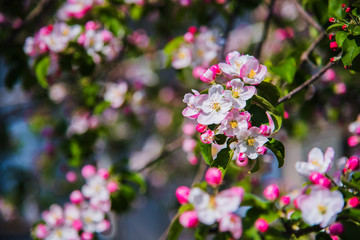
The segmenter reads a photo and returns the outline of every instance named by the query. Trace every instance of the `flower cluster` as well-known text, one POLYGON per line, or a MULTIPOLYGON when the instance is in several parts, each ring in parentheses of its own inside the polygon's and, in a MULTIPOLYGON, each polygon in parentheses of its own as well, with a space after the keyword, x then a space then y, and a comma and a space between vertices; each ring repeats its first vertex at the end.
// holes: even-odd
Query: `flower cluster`
POLYGON ((182 69, 190 66, 194 68, 194 76, 198 77, 205 68, 209 67, 210 63, 217 57, 221 49, 219 45, 216 43, 217 35, 218 35, 217 31, 209 29, 205 27, 200 27, 199 31, 196 27, 190 27, 187 33, 184 34, 184 41, 174 53, 172 57, 172 66, 176 69, 182 69))
POLYGON ((58 11, 57 14, 58 18, 62 20, 69 20, 67 19, 73 18, 80 19, 84 17, 86 13, 90 11, 93 7, 93 6, 100 5, 104 3, 104 0, 67 0, 58 11))
MULTIPOLYGON (((176 195, 180 204, 189 204, 194 210, 185 211, 180 215, 179 220, 182 225, 187 228, 192 228, 197 226, 199 222, 200 222, 206 225, 213 225, 214 223, 218 223, 220 233, 221 232, 230 232, 234 239, 239 239, 242 234, 242 227, 241 218, 235 212, 239 207, 244 195, 244 190, 240 187, 233 187, 212 195, 197 187, 190 189, 185 186, 181 186, 176 191, 176 195)), ((221 172, 216 168, 210 168, 207 172, 205 178, 208 184, 216 188, 221 182, 221 172)))
MULTIPOLYGON (((244 110, 247 100, 251 99, 256 92, 255 86, 250 86, 259 84, 265 77, 267 69, 264 65, 260 65, 255 57, 247 55, 241 55, 237 52, 232 52, 227 55, 226 63, 220 63, 211 67, 203 73, 200 77, 202 81, 214 84, 208 89, 208 93, 201 94, 197 91, 193 89, 193 94, 189 93, 185 94, 183 101, 188 106, 182 111, 183 116, 192 119, 196 119, 199 124, 197 128, 202 134, 200 138, 202 142, 208 144, 213 142, 216 134, 222 134, 232 139, 230 146, 234 151, 234 160, 240 163, 246 161, 247 158, 256 159, 258 155, 266 153, 266 149, 263 145, 268 141, 268 137, 273 130, 272 126, 262 125, 260 127, 252 126, 251 121, 251 114, 244 110), (228 80, 225 87, 221 84, 215 84, 215 80, 222 72, 228 80), (215 123, 215 128, 208 128, 215 123)), ((269 125, 271 125, 272 121, 269 115, 269 125)))
POLYGON ((86 49, 87 53, 92 57, 95 63, 100 63, 101 56, 105 56, 108 61, 114 59, 122 48, 122 46, 119 40, 115 38, 111 32, 105 29, 100 29, 100 24, 92 21, 88 21, 85 25, 85 30, 78 38, 77 42, 86 49))
POLYGON ((54 204, 50 206, 49 210, 44 211, 42 214, 43 221, 35 226, 32 233, 37 239, 54 240, 76 239, 90 240, 94 238, 93 233, 100 233, 110 229, 110 223, 107 218, 107 214, 110 210, 111 207, 110 194, 118 190, 118 183, 110 178, 109 170, 105 169, 97 169, 91 165, 85 165, 82 170, 82 175, 86 181, 81 190, 74 190, 70 195, 70 202, 65 204, 63 208, 60 205, 54 204))

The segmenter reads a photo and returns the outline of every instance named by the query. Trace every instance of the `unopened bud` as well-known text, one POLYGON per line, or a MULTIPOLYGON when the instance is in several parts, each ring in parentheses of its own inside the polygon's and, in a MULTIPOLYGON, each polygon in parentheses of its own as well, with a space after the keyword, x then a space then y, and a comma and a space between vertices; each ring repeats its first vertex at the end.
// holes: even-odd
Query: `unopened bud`
POLYGON ((208 169, 205 175, 205 179, 208 184, 214 187, 218 185, 222 182, 222 174, 220 170, 221 169, 215 168, 217 167, 213 167, 208 169))
POLYGON ((290 205, 291 198, 288 196, 282 196, 280 199, 280 204, 284 206, 288 205, 289 203, 290 205))
POLYGON ((273 201, 279 197, 280 193, 278 186, 276 184, 272 184, 268 186, 264 189, 263 194, 268 200, 273 201))
POLYGON ((212 130, 208 130, 206 131, 202 134, 201 134, 200 138, 201 142, 205 144, 209 144, 212 143, 213 139, 214 141, 214 135, 215 135, 213 131, 212 130))
POLYGON ((177 188, 175 194, 180 204, 184 204, 188 202, 188 198, 190 193, 190 188, 189 188, 185 186, 181 186, 177 188))
POLYGON ((331 235, 341 235, 344 231, 344 227, 340 222, 337 222, 333 223, 331 226, 330 224, 329 230, 331 235))
POLYGON ((358 198, 354 196, 355 197, 353 197, 349 199, 348 198, 347 204, 352 208, 356 208, 359 204, 359 200, 358 198))
POLYGON ((269 225, 265 219, 260 218, 258 219, 257 219, 255 223, 255 227, 259 232, 264 233, 268 230, 269 226, 269 225))
POLYGON ((182 213, 179 218, 179 221, 182 226, 186 228, 193 228, 197 226, 199 222, 198 219, 197 215, 195 211, 186 211, 182 213))
POLYGON ((267 148, 264 146, 259 146, 257 149, 257 153, 261 155, 263 155, 267 153, 267 148))
POLYGON ((204 131, 208 128, 207 127, 206 125, 199 124, 196 126, 196 130, 200 133, 206 132, 204 131))
POLYGON ((353 156, 351 157, 347 160, 347 161, 345 165, 345 168, 351 171, 354 171, 359 169, 359 162, 360 164, 359 158, 358 158, 354 156, 353 156))
POLYGON ((336 19, 332 17, 330 19, 329 17, 329 22, 334 23, 336 22, 336 19))
POLYGON ((271 130, 270 126, 266 125, 261 125, 259 128, 259 133, 265 136, 269 136, 271 134, 271 130))
POLYGON ((235 161, 236 164, 241 167, 244 166, 246 166, 248 163, 248 158, 246 154, 244 153, 239 153, 239 154, 235 161))
POLYGON ((74 190, 70 195, 70 201, 75 204, 77 204, 81 203, 84 199, 83 195, 82 195, 81 191, 77 190, 74 190))

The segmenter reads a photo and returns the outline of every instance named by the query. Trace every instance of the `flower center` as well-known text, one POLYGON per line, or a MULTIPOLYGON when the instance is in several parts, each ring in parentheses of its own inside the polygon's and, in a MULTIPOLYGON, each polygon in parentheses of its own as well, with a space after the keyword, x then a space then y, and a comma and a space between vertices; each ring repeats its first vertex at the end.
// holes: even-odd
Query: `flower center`
POLYGON ((235 65, 239 70, 242 64, 240 62, 236 61, 235 64, 235 65))
POLYGON ((250 138, 249 139, 248 137, 247 142, 249 146, 254 146, 256 142, 256 140, 252 137, 250 138))
POLYGON ((186 57, 186 53, 185 55, 184 51, 180 51, 182 52, 179 52, 178 58, 181 59, 185 59, 186 57))
POLYGON ((326 214, 327 210, 326 206, 322 205, 320 205, 319 204, 318 209, 321 215, 322 213, 322 215, 326 214))
POLYGON ((321 167, 321 164, 320 164, 318 159, 314 159, 316 160, 311 160, 311 164, 317 166, 317 167, 321 167))
POLYGON ((216 208, 216 204, 215 197, 213 196, 211 196, 209 202, 209 208, 214 209, 216 208))
POLYGON ((62 32, 64 36, 67 36, 69 34, 69 30, 70 29, 66 28, 62 30, 64 31, 62 32))
POLYGON ((249 74, 248 73, 248 78, 252 78, 250 79, 254 78, 255 74, 256 76, 256 73, 252 68, 249 74))
POLYGON ((213 102, 213 104, 212 102, 210 106, 213 110, 218 111, 222 108, 221 107, 220 104, 217 102, 213 102))
POLYGON ((236 128, 238 126, 238 122, 234 120, 229 122, 231 123, 230 124, 231 128, 236 128))
POLYGON ((240 90, 239 92, 236 88, 236 90, 233 90, 232 93, 233 98, 239 98, 240 96, 240 90))

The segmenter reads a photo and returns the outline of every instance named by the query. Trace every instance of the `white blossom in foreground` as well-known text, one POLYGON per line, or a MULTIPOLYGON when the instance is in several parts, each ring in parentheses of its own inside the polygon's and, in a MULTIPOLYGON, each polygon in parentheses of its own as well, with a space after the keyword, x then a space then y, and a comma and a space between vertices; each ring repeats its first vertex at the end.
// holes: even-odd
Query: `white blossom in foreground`
POLYGON ((189 198, 189 202, 194 205, 195 210, 198 217, 199 221, 207 225, 211 225, 226 215, 235 211, 239 206, 243 197, 244 192, 242 188, 238 187, 234 187, 220 192, 217 196, 212 196, 205 192, 199 188, 193 188, 190 192, 189 198))
POLYGON ((334 222, 335 222, 337 214, 343 210, 344 204, 344 200, 341 192, 337 191, 331 191, 328 189, 320 186, 316 186, 311 189, 310 195, 303 195, 299 197, 297 202, 300 209, 302 213, 302 217, 305 222, 311 226, 315 225, 320 224, 321 227, 325 227, 334 222))
POLYGON ((203 103, 208 97, 206 94, 201 94, 197 91, 196 90, 192 90, 194 94, 189 93, 185 94, 183 101, 183 102, 187 104, 187 107, 183 110, 182 114, 186 117, 192 119, 196 119, 198 116, 201 110, 200 108, 203 103))
POLYGON ((198 123, 205 125, 215 124, 219 124, 226 116, 232 107, 233 104, 230 98, 230 94, 231 94, 229 90, 224 90, 222 85, 215 85, 210 88, 208 98, 204 101, 200 107, 201 111, 197 119, 198 123))
POLYGON ((219 225, 219 229, 221 232, 225 232, 229 231, 232 234, 233 238, 238 239, 241 237, 242 233, 242 225, 241 218, 237 215, 233 213, 231 213, 224 215, 220 220, 219 225))
POLYGON ((233 102, 233 107, 239 109, 239 110, 245 108, 246 104, 246 100, 250 99, 255 93, 256 92, 256 88, 253 86, 244 86, 244 83, 239 79, 234 79, 230 81, 231 91, 231 95, 233 102))
POLYGON ((245 116, 241 115, 239 111, 236 109, 232 109, 226 116, 224 120, 222 121, 220 126, 219 129, 220 131, 224 132, 225 135, 229 137, 233 137, 237 135, 241 134, 241 132, 248 129, 248 122, 245 116))
POLYGON ((324 155, 322 152, 319 148, 313 148, 309 153, 308 158, 308 162, 297 162, 295 166, 297 171, 302 175, 306 176, 310 176, 310 174, 316 172, 321 173, 325 173, 330 169, 332 161, 334 157, 334 150, 332 147, 328 147, 324 155))

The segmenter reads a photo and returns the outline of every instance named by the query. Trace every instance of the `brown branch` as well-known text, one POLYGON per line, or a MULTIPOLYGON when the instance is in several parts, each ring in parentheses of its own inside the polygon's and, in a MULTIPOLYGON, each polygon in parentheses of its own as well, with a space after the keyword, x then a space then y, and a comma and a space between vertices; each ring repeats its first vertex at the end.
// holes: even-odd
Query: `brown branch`
POLYGON ((269 14, 265 22, 264 28, 263 29, 262 38, 259 43, 256 49, 255 48, 254 56, 259 59, 260 59, 263 46, 263 45, 265 41, 270 27, 270 23, 273 16, 273 12, 276 0, 271 0, 269 7, 268 5, 269 10, 269 14))
POLYGON ((303 7, 299 4, 297 0, 292 0, 292 1, 299 12, 300 15, 311 25, 320 32, 322 32, 324 31, 322 27, 318 23, 310 14, 305 11, 303 7))
POLYGON ((279 104, 285 101, 289 100, 296 94, 307 87, 308 86, 318 80, 333 64, 334 63, 330 61, 318 72, 309 79, 299 86, 283 97, 278 100, 278 104, 279 104))
POLYGON ((303 52, 300 59, 301 60, 300 62, 300 66, 306 61, 310 61, 309 58, 309 56, 311 53, 323 38, 325 36, 325 32, 321 32, 317 38, 313 41, 306 51, 303 52))

